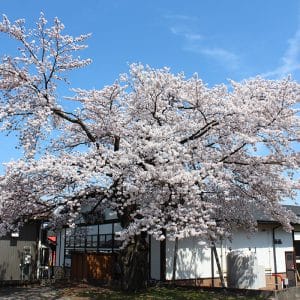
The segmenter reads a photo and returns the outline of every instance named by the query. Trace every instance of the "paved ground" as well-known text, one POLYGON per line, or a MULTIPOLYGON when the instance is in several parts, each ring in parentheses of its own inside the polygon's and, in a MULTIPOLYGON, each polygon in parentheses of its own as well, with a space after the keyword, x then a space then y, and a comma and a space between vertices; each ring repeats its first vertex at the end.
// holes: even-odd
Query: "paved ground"
POLYGON ((13 300, 30 299, 34 300, 41 299, 59 299, 59 290, 52 289, 54 288, 52 287, 46 287, 37 286, 33 287, 1 287, 0 290, 0 299, 7 300, 5 299, 13 300))
POLYGON ((63 287, 47 286, 39 286, 38 285, 31 287, 0 287, 0 300, 38 300, 42 299, 61 300, 87 300, 88 298, 79 297, 71 296, 73 295, 67 296, 62 296, 67 291, 63 287))

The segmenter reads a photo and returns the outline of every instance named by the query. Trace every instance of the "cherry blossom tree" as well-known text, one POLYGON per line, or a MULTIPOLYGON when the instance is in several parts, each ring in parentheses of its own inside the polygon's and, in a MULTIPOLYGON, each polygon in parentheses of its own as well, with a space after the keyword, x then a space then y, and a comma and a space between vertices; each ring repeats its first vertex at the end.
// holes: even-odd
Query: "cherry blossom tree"
POLYGON ((261 211, 283 225, 286 230, 292 230, 291 223, 296 221, 296 216, 280 205, 285 198, 295 199, 299 183, 296 176, 299 169, 299 111, 300 85, 289 78, 278 80, 267 80, 259 77, 239 82, 230 81, 228 86, 220 85, 210 88, 196 75, 186 79, 183 73, 173 75, 168 68, 156 69, 138 64, 131 65, 128 74, 123 74, 111 85, 99 90, 74 89, 74 97, 62 100, 58 95, 57 86, 66 82, 69 71, 86 66, 91 61, 74 56, 79 51, 86 47, 83 43, 90 35, 83 35, 76 38, 63 34, 64 25, 56 18, 50 27, 42 13, 34 30, 26 30, 24 20, 11 23, 6 16, 0 24, 0 31, 19 43, 20 57, 4 56, 0 67, 0 112, 1 130, 5 132, 17 132, 24 151, 24 158, 6 164, 6 172, 0 179, 0 234, 17 228, 25 221, 36 216, 47 215, 55 226, 66 224, 72 225, 83 207, 90 206, 92 211, 108 208, 116 212, 123 228, 118 237, 124 241, 121 256, 123 267, 123 289, 135 289, 145 286, 147 278, 147 234, 159 240, 169 238, 174 240, 192 236, 200 237, 205 241, 214 241, 221 237, 229 237, 235 227, 243 227, 252 232, 257 227, 256 212, 261 211), (79 108, 69 112, 68 100, 77 103, 79 108))

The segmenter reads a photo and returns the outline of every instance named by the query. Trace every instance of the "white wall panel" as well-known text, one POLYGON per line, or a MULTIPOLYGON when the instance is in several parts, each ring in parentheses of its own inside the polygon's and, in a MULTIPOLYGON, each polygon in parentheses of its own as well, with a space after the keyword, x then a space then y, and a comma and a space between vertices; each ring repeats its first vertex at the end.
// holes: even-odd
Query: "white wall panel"
MULTIPOLYGON (((275 272, 274 264, 272 226, 260 228, 258 232, 251 234, 241 230, 235 232, 231 241, 228 240, 216 243, 217 250, 224 275, 226 275, 227 268, 226 263, 226 255, 232 250, 241 250, 246 252, 250 251, 255 253, 257 257, 258 265, 263 266, 266 272, 275 272)), ((211 248, 199 245, 199 239, 195 238, 187 238, 179 241, 178 248, 176 279, 210 278, 212 276, 211 263, 211 248)), ((281 240, 282 244, 276 244, 277 273, 286 272, 285 261, 285 252, 289 251, 293 251, 293 243, 292 234, 284 231, 280 228, 275 229, 275 238, 281 240)), ((168 240, 166 244, 166 280, 172 280, 174 248, 174 242, 168 240)), ((218 277, 217 267, 214 258, 214 276, 218 277)))

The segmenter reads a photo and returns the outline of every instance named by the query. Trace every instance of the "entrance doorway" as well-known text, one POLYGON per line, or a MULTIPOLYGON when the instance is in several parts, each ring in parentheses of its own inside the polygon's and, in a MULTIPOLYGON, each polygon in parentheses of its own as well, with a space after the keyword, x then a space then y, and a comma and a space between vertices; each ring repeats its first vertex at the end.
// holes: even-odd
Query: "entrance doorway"
POLYGON ((288 251, 290 252, 285 252, 286 271, 289 286, 296 286, 296 275, 295 260, 295 256, 293 251, 288 251))

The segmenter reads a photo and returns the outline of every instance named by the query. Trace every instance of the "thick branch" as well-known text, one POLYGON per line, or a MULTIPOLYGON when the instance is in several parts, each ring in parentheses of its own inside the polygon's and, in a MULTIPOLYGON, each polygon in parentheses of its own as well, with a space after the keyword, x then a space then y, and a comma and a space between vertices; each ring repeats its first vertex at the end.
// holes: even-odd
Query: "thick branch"
POLYGON ((180 141, 181 144, 184 144, 189 141, 194 140, 201 137, 205 134, 211 129, 215 126, 219 125, 219 122, 218 122, 214 120, 204 126, 195 133, 188 137, 180 141))
POLYGON ((239 151, 247 145, 247 143, 243 143, 243 144, 231 152, 229 154, 224 156, 220 161, 220 162, 224 162, 225 160, 233 155, 239 151))
POLYGON ((69 116, 66 112, 54 108, 53 110, 52 108, 53 113, 62 118, 72 123, 77 124, 80 126, 85 133, 89 140, 94 143, 95 141, 96 143, 96 139, 92 134, 87 127, 83 122, 82 120, 76 117, 77 118, 73 118, 69 116))

